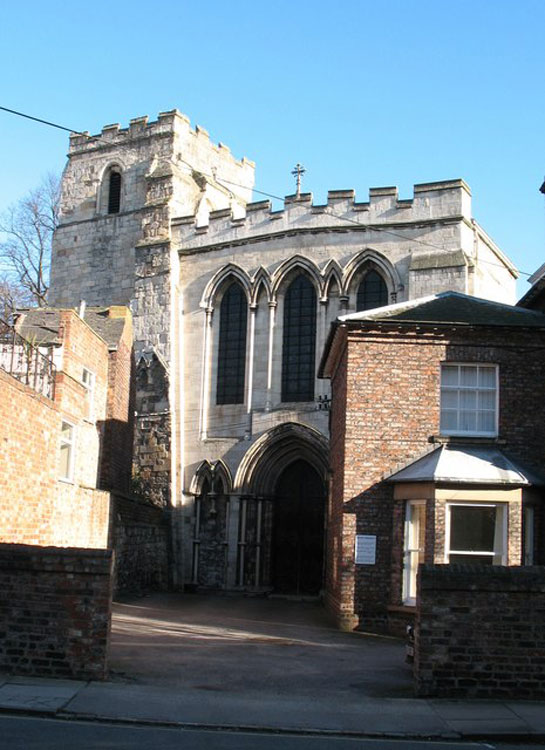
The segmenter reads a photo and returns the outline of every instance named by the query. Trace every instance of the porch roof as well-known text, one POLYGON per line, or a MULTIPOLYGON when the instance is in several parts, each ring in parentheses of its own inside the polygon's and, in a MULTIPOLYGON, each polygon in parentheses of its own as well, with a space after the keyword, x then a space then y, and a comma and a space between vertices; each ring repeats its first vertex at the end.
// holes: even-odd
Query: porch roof
POLYGON ((540 486, 545 485, 545 478, 513 461, 495 446, 455 445, 443 445, 386 477, 387 482, 424 482, 527 486, 534 485, 540 486))

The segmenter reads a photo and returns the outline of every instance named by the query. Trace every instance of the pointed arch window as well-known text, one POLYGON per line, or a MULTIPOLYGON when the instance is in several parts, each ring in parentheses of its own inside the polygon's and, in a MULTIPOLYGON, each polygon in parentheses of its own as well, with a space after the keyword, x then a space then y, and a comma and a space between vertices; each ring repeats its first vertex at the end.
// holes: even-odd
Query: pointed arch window
POLYGON ((120 212, 121 198, 121 173, 116 170, 112 170, 109 175, 108 196, 108 214, 115 214, 120 212))
POLYGON ((247 299, 242 287, 237 282, 233 282, 224 293, 220 307, 220 315, 216 404, 236 404, 244 402, 246 355, 247 318, 247 299))
POLYGON ((283 331, 282 376, 282 401, 287 402, 310 401, 314 399, 315 368, 316 324, 316 294, 312 283, 303 275, 299 275, 291 283, 286 292, 284 302, 283 331))
POLYGON ((374 270, 370 270, 365 275, 358 288, 356 308, 357 312, 384 306, 388 304, 388 292, 387 287, 381 275, 374 270))

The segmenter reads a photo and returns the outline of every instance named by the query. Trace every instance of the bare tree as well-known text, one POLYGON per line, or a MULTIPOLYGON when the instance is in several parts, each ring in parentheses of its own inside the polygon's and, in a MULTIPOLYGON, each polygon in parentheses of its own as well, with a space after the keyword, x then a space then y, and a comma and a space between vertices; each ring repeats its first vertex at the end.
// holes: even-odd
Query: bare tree
POLYGON ((0 309, 11 309, 20 304, 45 306, 48 288, 52 237, 58 222, 60 190, 60 180, 54 175, 48 174, 37 188, 31 191, 23 198, 8 209, 6 213, 0 220, 0 268, 4 274, 0 278, 0 309))

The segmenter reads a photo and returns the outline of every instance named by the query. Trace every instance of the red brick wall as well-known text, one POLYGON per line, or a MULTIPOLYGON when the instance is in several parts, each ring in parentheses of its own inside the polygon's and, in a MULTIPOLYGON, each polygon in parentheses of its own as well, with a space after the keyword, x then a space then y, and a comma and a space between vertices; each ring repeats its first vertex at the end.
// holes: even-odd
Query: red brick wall
POLYGON ((0 670, 14 673, 82 679, 105 679, 107 675, 107 658, 110 633, 111 611, 112 551, 45 548, 0 544, 0 670))
MULTIPOLYGON (((500 365, 500 447, 513 457, 538 470, 543 464, 545 440, 543 357, 545 335, 541 332, 474 329, 422 329, 417 332, 387 328, 344 332, 347 349, 338 360, 336 374, 332 379, 332 436, 331 463, 333 468, 330 555, 330 567, 335 564, 334 544, 342 524, 344 529, 343 560, 336 566, 343 571, 344 591, 329 574, 327 599, 338 618, 350 611, 358 615, 362 628, 384 627, 388 606, 401 603, 401 587, 403 503, 394 504, 392 486, 384 482, 384 477, 430 450, 430 438, 439 434, 440 366, 442 362, 490 362, 500 365), (377 535, 376 565, 354 565, 354 537, 356 533, 377 535), (343 400, 347 405, 343 422, 343 400), (353 592, 349 583, 352 576, 354 580, 353 592), (344 454, 342 449, 343 431, 345 442, 344 454)), ((433 508, 429 508, 430 520, 433 527, 433 508)), ((520 534, 520 530, 512 524, 511 531, 520 534)))
POLYGON ((0 541, 8 542, 13 541, 30 544, 49 543, 49 530, 51 525, 53 494, 58 472, 58 460, 57 456, 60 416, 56 405, 0 370, 0 498, 0 541))
POLYGON ((129 492, 131 487, 134 423, 134 367, 132 350, 133 344, 132 325, 129 318, 125 316, 125 326, 116 350, 109 353, 107 412, 104 424, 102 459, 100 474, 100 483, 102 487, 123 492, 129 492))
POLYGON ((522 698, 539 700, 545 698, 545 567, 508 568, 461 565, 427 565, 420 567, 415 635, 415 681, 418 695, 460 698, 522 698))
POLYGON ((43 397, 0 370, 0 460, 2 468, 0 475, 0 542, 10 543, 63 546, 106 547, 108 540, 109 512, 109 493, 95 491, 99 459, 100 436, 94 421, 87 419, 86 392, 81 382, 83 367, 87 367, 96 373, 95 410, 97 415, 105 415, 108 362, 108 347, 72 310, 60 313, 63 341, 63 369, 56 375, 55 402, 43 397), (59 481, 59 439, 62 419, 68 419, 76 426, 74 476, 71 482, 59 481))

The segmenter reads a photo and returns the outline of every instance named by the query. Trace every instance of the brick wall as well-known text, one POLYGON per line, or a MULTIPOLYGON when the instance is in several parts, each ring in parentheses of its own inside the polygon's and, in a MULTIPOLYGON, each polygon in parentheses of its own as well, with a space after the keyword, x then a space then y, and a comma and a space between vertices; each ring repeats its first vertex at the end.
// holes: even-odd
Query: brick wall
POLYGON ((463 565, 425 566, 420 567, 416 622, 415 675, 417 694, 421 696, 545 699, 545 567, 482 567, 463 565))
MULTIPOLYGON (((100 486, 125 493, 131 490, 135 398, 134 385, 133 331, 130 319, 125 316, 125 325, 115 351, 109 352, 108 391, 106 409, 106 420, 103 426, 103 442, 100 471, 100 486)), ((120 308, 121 313, 126 308, 120 308)))
POLYGON ((107 675, 107 659, 111 614, 112 552, 103 550, 62 549, 0 544, 0 669, 12 673, 83 679, 104 679, 107 675))
MULTIPOLYGON (((59 405, 41 396, 0 370, 0 463, 2 467, 0 474, 0 542, 7 543, 101 548, 107 547, 110 494, 72 483, 58 481, 59 467, 59 436, 61 420, 59 405)), ((76 447, 81 458, 88 455, 81 443, 76 447)), ((84 436, 81 429, 78 435, 80 442, 84 436)))
MULTIPOLYGON (((326 601, 341 624, 352 616, 365 629, 383 629, 387 626, 389 608, 401 606, 401 591, 404 503, 393 499, 393 486, 384 481, 384 477, 426 453, 433 447, 429 442, 439 435, 440 369, 442 362, 485 362, 499 364, 500 422, 499 429, 500 449, 530 468, 540 470, 544 463, 545 425, 542 416, 545 399, 545 381, 542 376, 545 335, 540 331, 516 331, 516 343, 509 329, 421 327, 419 331, 383 326, 343 330, 332 381, 331 462, 332 470, 327 589, 326 601), (376 535, 377 551, 375 565, 354 565, 354 538, 356 533, 376 535)), ((426 561, 433 562, 441 552, 441 508, 429 502, 427 527, 434 532, 426 537, 426 561)), ((520 505, 519 518, 514 517, 515 507, 510 509, 509 528, 510 564, 520 564, 520 505)), ((543 529, 540 505, 536 508, 538 528, 543 529)), ((537 544, 543 550, 543 540, 537 544)))

